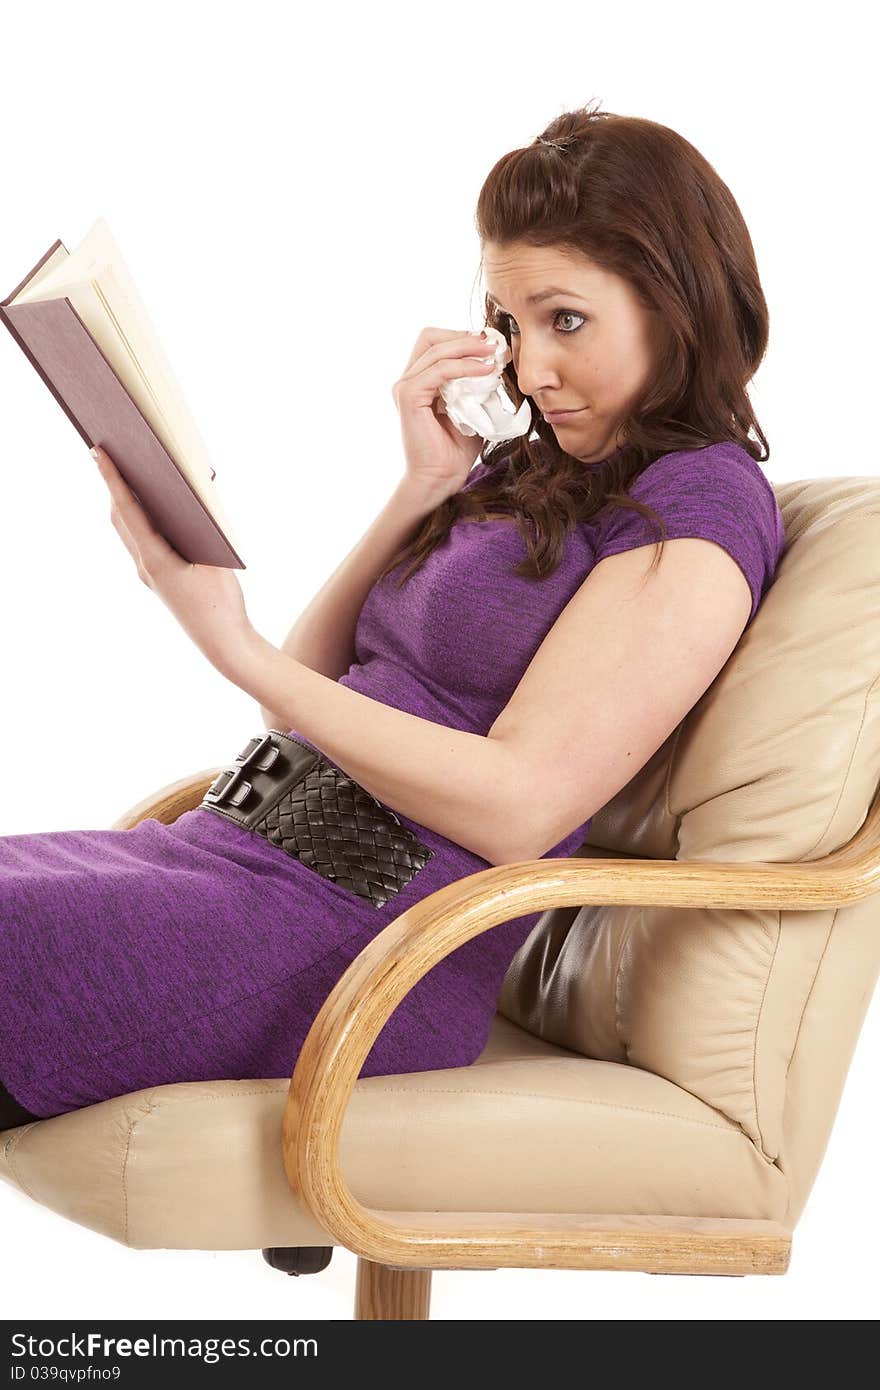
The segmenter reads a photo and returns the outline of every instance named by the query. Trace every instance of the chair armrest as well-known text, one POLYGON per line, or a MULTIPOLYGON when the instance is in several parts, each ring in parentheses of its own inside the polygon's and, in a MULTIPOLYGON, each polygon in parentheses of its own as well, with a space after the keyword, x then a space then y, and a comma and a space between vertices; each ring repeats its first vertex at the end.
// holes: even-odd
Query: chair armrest
POLYGON ((166 824, 171 824, 184 813, 195 808, 201 801, 205 792, 225 764, 215 768, 193 773, 154 792, 122 814, 112 825, 111 829, 132 829, 142 820, 152 818, 166 824))
POLYGON ((775 1222, 706 1219, 527 1213, 422 1212, 368 1209, 358 1202, 344 1181, 339 1162, 339 1137, 352 1089, 374 1041, 402 999, 431 968, 468 940, 510 919, 538 910, 586 904, 817 910, 860 901, 880 890, 880 792, 876 793, 861 829, 846 846, 818 860, 793 863, 592 859, 541 859, 488 868, 448 885, 410 907, 372 939, 339 979, 311 1025, 292 1074, 282 1125, 283 1160, 290 1187, 304 1206, 335 1239, 363 1258, 397 1268, 495 1268, 499 1267, 620 1268, 718 1272, 785 1272, 791 1235, 775 1222))

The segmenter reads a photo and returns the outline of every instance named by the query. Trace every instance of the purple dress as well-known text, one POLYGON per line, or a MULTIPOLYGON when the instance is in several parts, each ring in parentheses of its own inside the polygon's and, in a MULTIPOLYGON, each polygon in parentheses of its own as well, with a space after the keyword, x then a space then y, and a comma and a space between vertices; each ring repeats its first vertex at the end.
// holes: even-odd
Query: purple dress
MULTIPOLYGON (((490 867, 485 859, 403 815, 399 817, 435 855, 380 909, 240 826, 197 807, 169 826, 149 818, 131 830, 67 830, 0 837, 0 1078, 14 1099, 37 1116, 50 1116, 146 1087, 179 1081, 290 1076, 310 1025, 337 980, 370 939, 414 903, 449 883, 490 867)), ((356 660, 339 682, 378 701, 452 728, 485 735, 509 699, 541 642, 595 564, 605 556, 654 541, 639 514, 609 507, 568 533, 562 564, 544 581, 517 577, 509 569, 527 553, 516 524, 507 519, 462 520, 399 592, 388 578, 369 592, 357 623, 356 660)), ((541 915, 539 911, 504 923, 464 944, 425 975, 390 1016, 363 1065, 361 1076, 467 1066, 484 1050, 507 967, 541 915)), ((785 536, 774 491, 757 463, 738 445, 726 443, 660 457, 636 480, 631 493, 663 515, 670 537, 705 537, 723 546, 742 567, 754 596, 749 623, 773 579, 785 536)), ((544 857, 567 857, 580 846, 590 826, 585 822, 544 857)), ((229 738, 228 759, 257 730, 229 738)), ((487 470, 481 461, 464 484, 470 488, 487 470)))

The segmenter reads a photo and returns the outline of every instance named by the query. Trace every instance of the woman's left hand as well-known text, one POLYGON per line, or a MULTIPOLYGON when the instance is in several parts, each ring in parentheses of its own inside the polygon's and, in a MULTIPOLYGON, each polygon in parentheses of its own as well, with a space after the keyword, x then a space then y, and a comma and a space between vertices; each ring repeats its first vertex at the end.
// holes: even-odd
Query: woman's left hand
POLYGON ((111 499, 111 521, 134 560, 140 579, 159 596, 204 655, 221 671, 236 659, 253 634, 240 585, 233 570, 226 568, 188 562, 182 558, 156 529, 105 450, 97 446, 98 467, 109 488, 111 499))

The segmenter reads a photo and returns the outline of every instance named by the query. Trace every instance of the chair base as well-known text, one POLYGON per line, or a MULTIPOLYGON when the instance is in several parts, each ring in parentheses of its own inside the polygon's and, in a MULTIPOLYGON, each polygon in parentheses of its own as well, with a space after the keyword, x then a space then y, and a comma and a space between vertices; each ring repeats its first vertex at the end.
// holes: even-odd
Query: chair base
MULTIPOLYGON (((708 1218, 632 1215, 597 1215, 577 1218, 582 1224, 577 1245, 542 1266, 525 1259, 505 1259, 504 1268, 563 1268, 604 1271, 619 1269, 648 1273, 742 1278, 746 1275, 785 1275, 789 1265, 792 1233, 778 1222, 759 1219, 708 1218)), ((354 1320, 428 1320, 432 1267, 386 1265, 358 1256, 354 1320)), ((438 1265, 434 1268, 491 1269, 501 1266, 486 1262, 486 1251, 472 1251, 470 1264, 465 1249, 455 1253, 464 1263, 438 1265)), ((434 1222, 441 1223, 443 1213, 433 1213, 434 1222)), ((522 1224, 526 1218, 521 1213, 515 1218, 522 1224)), ((452 1217, 460 1222, 462 1213, 452 1217)))
POLYGON ((289 1275, 296 1275, 317 1273, 327 1267, 332 1256, 333 1246, 329 1247, 269 1247, 262 1250, 263 1257, 269 1265, 289 1275))
MULTIPOLYGON (((620 1217, 615 1219, 618 1241, 633 1246, 631 1255, 646 1236, 650 1236, 651 1253, 618 1266, 655 1274, 683 1274, 742 1278, 746 1274, 785 1274, 790 1256, 791 1233, 773 1223, 760 1221, 720 1223, 739 1227, 743 1234, 730 1240, 722 1262, 728 1267, 719 1269, 719 1250, 703 1250, 701 1243, 711 1231, 717 1239, 717 1221, 695 1218, 631 1218, 627 1229, 620 1217), (657 1235, 657 1221, 688 1233, 690 1250, 683 1251, 673 1239, 666 1248, 657 1235), (769 1246, 758 1254, 754 1241, 759 1232, 769 1237, 769 1246)), ((382 1264, 358 1256, 354 1320, 429 1320, 432 1269, 382 1264)), ((268 1265, 290 1275, 317 1273, 327 1267, 334 1251, 331 1247, 267 1247, 261 1252, 268 1265)), ((608 1269, 616 1267, 598 1247, 591 1251, 583 1250, 577 1264, 569 1267, 608 1269)), ((472 1268, 494 1268, 476 1263, 472 1268)), ((592 1218, 597 1224, 609 1218, 592 1218)))

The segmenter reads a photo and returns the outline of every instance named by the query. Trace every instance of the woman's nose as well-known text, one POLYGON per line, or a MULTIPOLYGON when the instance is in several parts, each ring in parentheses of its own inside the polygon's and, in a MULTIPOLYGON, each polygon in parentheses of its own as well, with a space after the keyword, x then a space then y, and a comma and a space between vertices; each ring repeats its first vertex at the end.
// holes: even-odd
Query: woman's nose
POLYGON ((519 351, 513 355, 512 364, 519 388, 523 395, 534 396, 546 389, 555 389, 559 383, 559 373, 552 360, 552 353, 531 350, 527 352, 520 347, 519 351))

